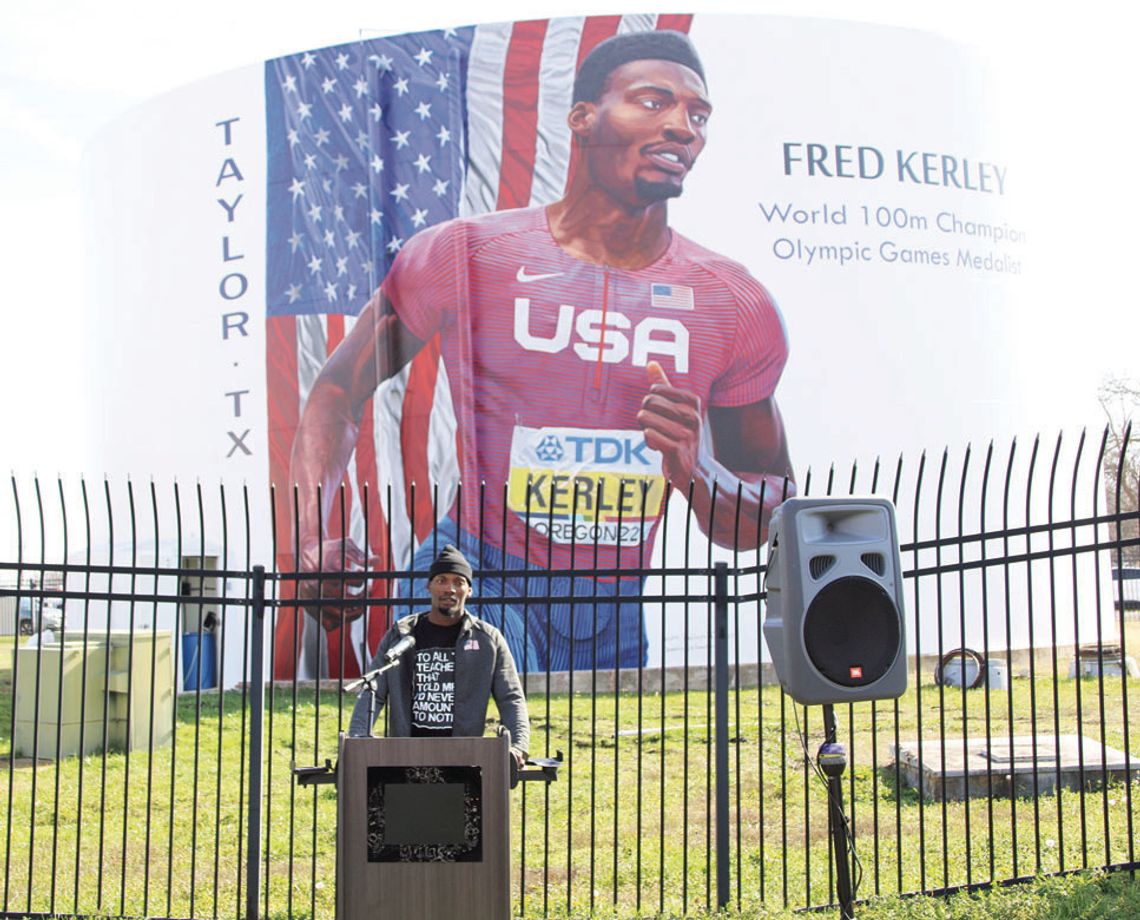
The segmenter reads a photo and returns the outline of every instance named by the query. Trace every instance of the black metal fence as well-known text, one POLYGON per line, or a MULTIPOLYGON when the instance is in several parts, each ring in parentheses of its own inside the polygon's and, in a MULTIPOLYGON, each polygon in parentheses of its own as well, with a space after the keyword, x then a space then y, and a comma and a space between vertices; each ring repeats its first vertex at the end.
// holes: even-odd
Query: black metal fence
MULTIPOLYGON (((0 601, 31 619, 33 636, 0 637, 0 747, 3 913, 187 916, 332 916, 335 891, 335 794, 330 786, 300 787, 292 769, 333 759, 355 700, 343 688, 359 668, 361 646, 412 603, 405 580, 413 566, 389 524, 368 521, 369 496, 338 494, 328 530, 381 557, 366 592, 331 552, 314 572, 298 572, 301 546, 289 546, 296 496, 270 495, 262 507, 247 489, 14 480, 3 520, 16 550, 0 567, 0 601), (326 627, 297 606, 318 579, 326 582, 326 627)), ((860 897, 978 886, 1082 868, 1136 867, 1133 737, 1129 716, 1136 628, 1126 588, 1140 548, 1140 509, 1126 506, 1127 440, 1114 469, 1105 469, 1105 444, 1080 437, 963 451, 806 476, 798 494, 875 494, 892 498, 899 510, 911 660, 909 689, 902 699, 841 706, 838 731, 850 759, 843 787, 856 846, 850 857, 860 897)), ((700 537, 716 523, 695 521, 681 496, 666 497, 652 550, 647 542, 603 550, 595 539, 569 545, 571 579, 524 551, 521 567, 492 553, 507 524, 478 518, 475 610, 497 624, 521 615, 525 634, 563 628, 576 669, 523 659, 536 755, 565 756, 559 782, 538 790, 520 785, 512 801, 513 905, 519 916, 678 914, 718 906, 821 906, 835 900, 826 795, 811 765, 823 731, 818 711, 783 695, 761 649, 764 556, 757 544, 719 547, 700 537), (594 626, 615 618, 615 651, 594 626), (631 665, 621 648, 628 635, 640 642, 631 665)), ((748 532, 737 502, 733 533, 748 532)))

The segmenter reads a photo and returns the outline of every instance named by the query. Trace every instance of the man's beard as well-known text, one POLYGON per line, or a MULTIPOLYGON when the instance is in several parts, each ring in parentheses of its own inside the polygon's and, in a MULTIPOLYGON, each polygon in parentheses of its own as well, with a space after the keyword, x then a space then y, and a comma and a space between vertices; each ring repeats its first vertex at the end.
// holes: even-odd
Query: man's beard
POLYGON ((457 618, 461 613, 461 609, 457 604, 446 607, 437 607, 437 611, 442 615, 448 618, 457 618))
POLYGON ((638 177, 635 181, 635 191, 639 199, 643 201, 655 202, 678 197, 682 194, 683 189, 682 185, 669 182, 654 182, 638 177))

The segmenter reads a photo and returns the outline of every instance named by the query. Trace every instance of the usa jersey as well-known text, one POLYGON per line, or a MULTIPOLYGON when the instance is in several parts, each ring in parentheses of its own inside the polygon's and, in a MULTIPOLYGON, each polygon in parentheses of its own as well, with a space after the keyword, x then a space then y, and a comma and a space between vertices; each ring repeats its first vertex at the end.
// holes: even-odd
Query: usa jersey
POLYGON ((604 266, 568 255, 553 239, 544 208, 500 212, 447 222, 418 233, 404 246, 381 288, 404 324, 423 341, 439 333, 457 421, 464 508, 452 509, 464 530, 476 529, 482 512, 486 539, 498 546, 505 527, 507 551, 533 564, 566 567, 572 546, 599 547, 598 567, 630 564, 640 548, 648 555, 665 494, 661 455, 647 446, 636 415, 649 388, 646 364, 657 361, 673 385, 697 394, 703 406, 742 406, 772 396, 787 358, 786 335, 778 309, 765 289, 740 265, 673 233, 667 251, 650 266, 634 271, 604 266), (480 510, 476 484, 487 482, 486 506, 480 510))

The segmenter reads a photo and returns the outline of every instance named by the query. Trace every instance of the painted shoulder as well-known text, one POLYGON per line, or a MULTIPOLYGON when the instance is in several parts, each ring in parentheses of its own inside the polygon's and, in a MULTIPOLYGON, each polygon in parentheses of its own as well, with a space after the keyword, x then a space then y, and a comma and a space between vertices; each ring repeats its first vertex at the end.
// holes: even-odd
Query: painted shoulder
POLYGON ((502 242, 514 237, 521 237, 548 232, 543 208, 528 208, 493 212, 475 216, 454 218, 424 229, 411 238, 404 248, 427 251, 442 248, 462 247, 469 256, 491 242, 502 242))
POLYGON ((673 259, 694 267, 706 274, 712 282, 726 288, 740 307, 774 311, 779 313, 775 300, 766 288, 749 271, 744 265, 728 257, 707 248, 674 231, 676 239, 673 259))

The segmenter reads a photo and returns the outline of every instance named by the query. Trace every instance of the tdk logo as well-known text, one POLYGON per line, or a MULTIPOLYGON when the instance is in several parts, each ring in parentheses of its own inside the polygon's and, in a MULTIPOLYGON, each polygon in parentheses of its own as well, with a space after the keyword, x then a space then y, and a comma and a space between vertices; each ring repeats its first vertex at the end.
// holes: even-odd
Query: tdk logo
POLYGON ((628 359, 635 366, 644 367, 653 356, 673 358, 674 371, 687 374, 689 359, 689 331, 679 320, 671 317, 647 316, 634 326, 626 315, 617 311, 604 311, 594 308, 582 310, 575 317, 576 308, 567 304, 559 307, 556 325, 552 336, 535 335, 530 329, 530 298, 515 297, 514 302, 514 338, 526 350, 552 354, 564 351, 571 343, 572 333, 576 340, 572 350, 586 362, 620 363, 628 359))
POLYGON ((555 435, 544 435, 534 450, 540 460, 548 462, 556 462, 562 459, 564 455, 564 450, 560 439, 555 435))
POLYGON ((555 462, 562 460, 565 455, 563 440, 569 449, 572 463, 592 466, 619 465, 626 467, 634 466, 653 467, 652 453, 643 437, 629 437, 566 435, 560 440, 557 436, 548 434, 543 436, 535 447, 535 453, 540 461, 555 462))

